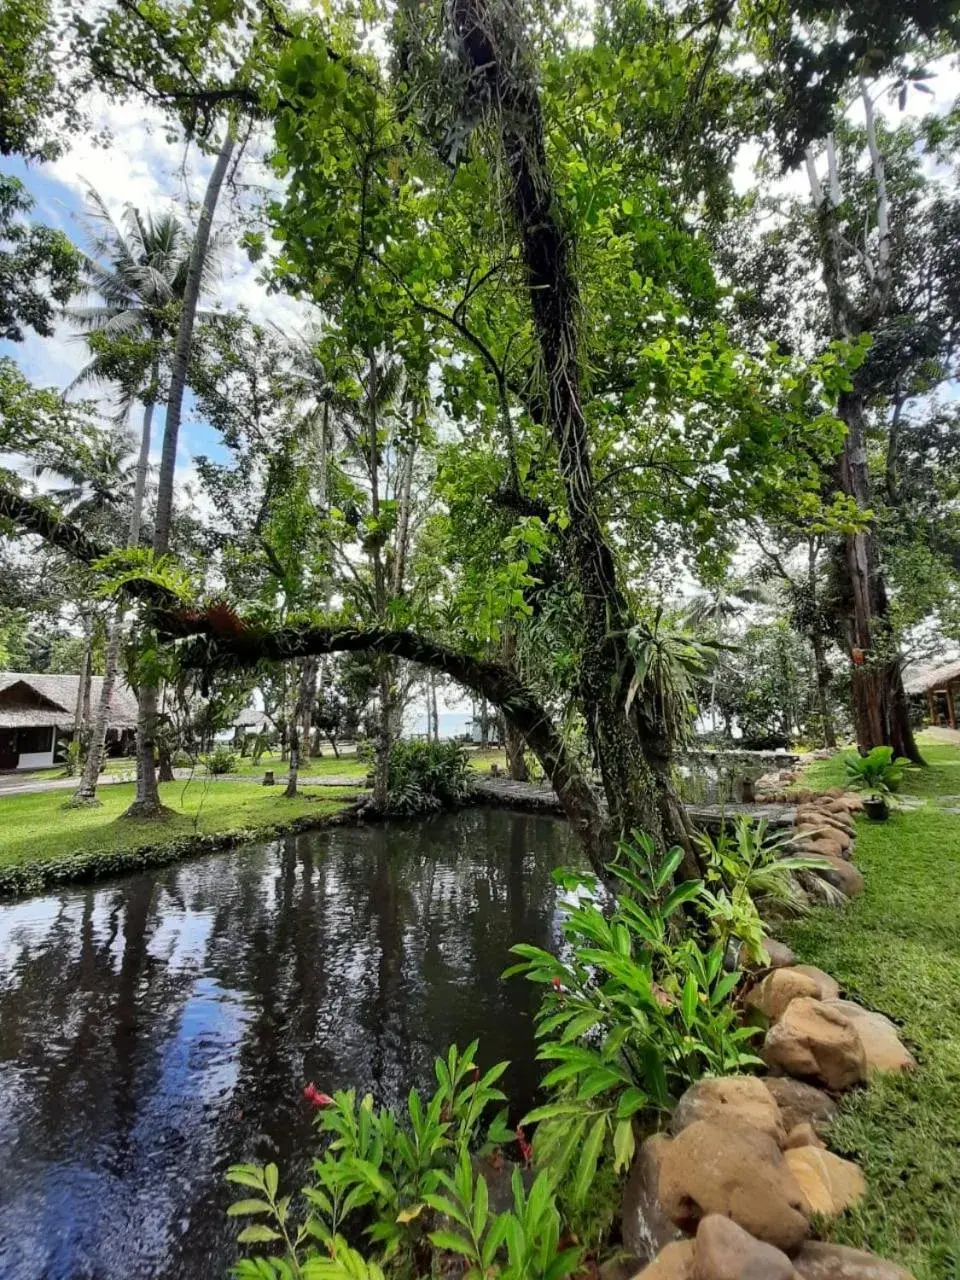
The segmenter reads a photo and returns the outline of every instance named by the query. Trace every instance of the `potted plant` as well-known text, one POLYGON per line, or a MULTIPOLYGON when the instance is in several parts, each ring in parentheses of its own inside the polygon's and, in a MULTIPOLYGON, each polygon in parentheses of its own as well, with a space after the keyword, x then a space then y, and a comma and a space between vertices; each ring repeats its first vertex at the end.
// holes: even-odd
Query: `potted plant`
POLYGON ((865 755, 854 752, 845 753, 843 758, 848 787, 870 792, 864 801, 864 810, 868 817, 876 822, 886 820, 889 815, 888 797, 893 793, 901 781, 909 761, 903 757, 894 759, 892 747, 879 745, 865 755))

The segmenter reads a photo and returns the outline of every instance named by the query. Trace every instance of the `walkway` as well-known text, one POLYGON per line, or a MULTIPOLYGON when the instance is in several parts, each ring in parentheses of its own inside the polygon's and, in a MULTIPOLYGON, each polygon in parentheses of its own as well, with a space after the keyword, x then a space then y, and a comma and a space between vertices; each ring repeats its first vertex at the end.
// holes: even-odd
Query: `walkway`
MULTIPOLYGON (((24 777, 15 773, 0 774, 0 796, 75 789, 79 781, 79 777, 24 777)), ((327 775, 316 777, 300 774, 298 784, 302 786, 364 789, 365 783, 364 775, 327 775)), ((210 776, 201 770, 195 771, 179 768, 174 770, 174 776, 176 781, 215 782, 231 782, 246 781, 254 783, 263 781, 259 776, 234 773, 210 776)), ((131 768, 121 774, 102 773, 97 786, 131 783, 135 778, 131 768)), ((276 786, 286 785, 286 775, 277 774, 276 786)))
MULTIPOLYGON (((485 777, 476 783, 476 790, 482 802, 533 811, 562 815, 562 808, 554 790, 546 783, 524 783, 501 777, 485 777)), ((741 804, 732 802, 724 805, 686 804, 686 810, 695 826, 706 827, 718 826, 722 821, 745 815, 754 820, 766 820, 770 828, 793 827, 795 817, 795 806, 764 804, 741 804)))

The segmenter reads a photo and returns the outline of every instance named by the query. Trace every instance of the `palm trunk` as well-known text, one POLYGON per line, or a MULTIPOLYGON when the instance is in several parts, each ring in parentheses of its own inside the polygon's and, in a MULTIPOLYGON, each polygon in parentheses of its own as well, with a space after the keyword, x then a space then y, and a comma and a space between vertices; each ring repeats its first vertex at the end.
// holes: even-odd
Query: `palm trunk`
POLYGON ((101 694, 93 721, 89 747, 80 782, 67 807, 91 807, 99 803, 96 798, 96 789, 103 762, 104 752, 111 702, 116 682, 123 631, 123 608, 118 606, 111 621, 105 655, 105 667, 101 694))
POLYGON ((428 677, 428 734, 436 744, 440 741, 436 681, 435 672, 430 671, 428 677))
POLYGON ((823 641, 819 628, 815 628, 810 639, 814 657, 818 702, 825 748, 835 750, 837 746, 836 732, 829 701, 830 672, 826 662, 823 641))
POLYGON ((319 660, 315 658, 309 658, 302 663, 300 696, 299 731, 300 754, 304 760, 309 760, 311 753, 311 735, 314 711, 317 699, 318 670, 319 660))
POLYGON ((170 388, 167 402, 158 486, 154 542, 154 552, 159 557, 168 554, 179 434, 194 329, 209 241, 216 208, 235 144, 234 134, 229 128, 221 147, 207 186, 190 255, 171 370, 170 388))
MULTIPOLYGON (((153 549, 156 558, 168 555, 169 549, 178 441, 192 340, 210 234, 217 204, 235 144, 233 132, 228 129, 207 186, 191 251, 172 364, 169 394, 167 401, 157 496, 153 549)), ((137 795, 128 815, 140 818, 162 817, 166 812, 160 802, 153 754, 155 745, 158 692, 156 685, 144 680, 139 690, 137 795)))
POLYGON ((298 785, 300 758, 300 735, 296 718, 290 723, 289 738, 290 745, 289 750, 288 781, 284 792, 285 798, 296 798, 298 791, 298 785))
POLYGON ((85 711, 89 713, 89 685, 92 661, 93 630, 91 618, 85 616, 83 622, 84 645, 81 657, 74 722, 74 740, 82 746, 82 738, 85 728, 85 711))
MULTIPOLYGON (((513 781, 526 782, 530 779, 525 756, 525 745, 523 737, 508 715, 504 715, 504 743, 508 775, 513 781)), ((502 644, 502 661, 509 670, 516 671, 517 636, 514 624, 511 620, 504 628, 502 644)))

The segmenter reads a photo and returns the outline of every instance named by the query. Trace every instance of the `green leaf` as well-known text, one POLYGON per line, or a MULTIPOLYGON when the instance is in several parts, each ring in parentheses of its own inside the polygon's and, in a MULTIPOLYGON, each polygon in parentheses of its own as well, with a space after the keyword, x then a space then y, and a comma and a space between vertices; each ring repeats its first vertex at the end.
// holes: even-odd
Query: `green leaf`
POLYGON ((237 1238, 239 1243, 266 1243, 281 1239, 280 1233, 262 1224, 252 1224, 241 1231, 237 1238))
POLYGON ((463 1237, 453 1232, 444 1230, 438 1230, 429 1234, 430 1241, 437 1248, 449 1252, 454 1252, 470 1259, 474 1258, 474 1249, 472 1243, 463 1237))
POLYGON ((595 1120, 589 1131, 581 1153, 573 1188, 573 1202, 580 1206, 584 1204, 595 1174, 607 1127, 607 1116, 605 1112, 595 1120))
POLYGON ((688 974, 683 989, 681 1000, 681 1014, 685 1028, 688 1030, 692 1027, 696 1017, 699 987, 693 974, 688 974))
POLYGON ((227 1208, 226 1212, 228 1216, 239 1216, 247 1214, 255 1214, 268 1212, 272 1212, 272 1206, 268 1203, 264 1201, 252 1199, 238 1201, 233 1203, 227 1208))
POLYGON ((613 1140, 615 1160, 615 1171, 619 1173, 625 1171, 631 1163, 635 1149, 635 1140, 632 1119, 623 1119, 615 1127, 613 1140))

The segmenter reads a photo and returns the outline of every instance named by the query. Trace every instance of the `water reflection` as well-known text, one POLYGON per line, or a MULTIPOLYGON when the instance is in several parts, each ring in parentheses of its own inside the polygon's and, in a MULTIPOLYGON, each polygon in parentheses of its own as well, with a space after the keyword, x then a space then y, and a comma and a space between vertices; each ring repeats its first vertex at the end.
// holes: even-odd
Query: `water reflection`
POLYGON ((453 1040, 463 1045, 479 1035, 484 1065, 506 1056, 515 1062, 505 1083, 518 1109, 527 1106, 536 1085, 531 1028, 537 993, 523 981, 499 982, 512 942, 522 939, 550 947, 557 936, 557 897, 549 872, 574 856, 566 827, 550 819, 475 809, 417 824, 315 833, 0 908, 0 1274, 7 1280, 200 1280, 223 1276, 234 1254, 222 1172, 233 1160, 274 1158, 296 1172, 312 1148, 312 1130, 300 1089, 310 1079, 326 1090, 351 1084, 394 1102, 415 1082, 430 1083, 433 1056, 453 1040))

